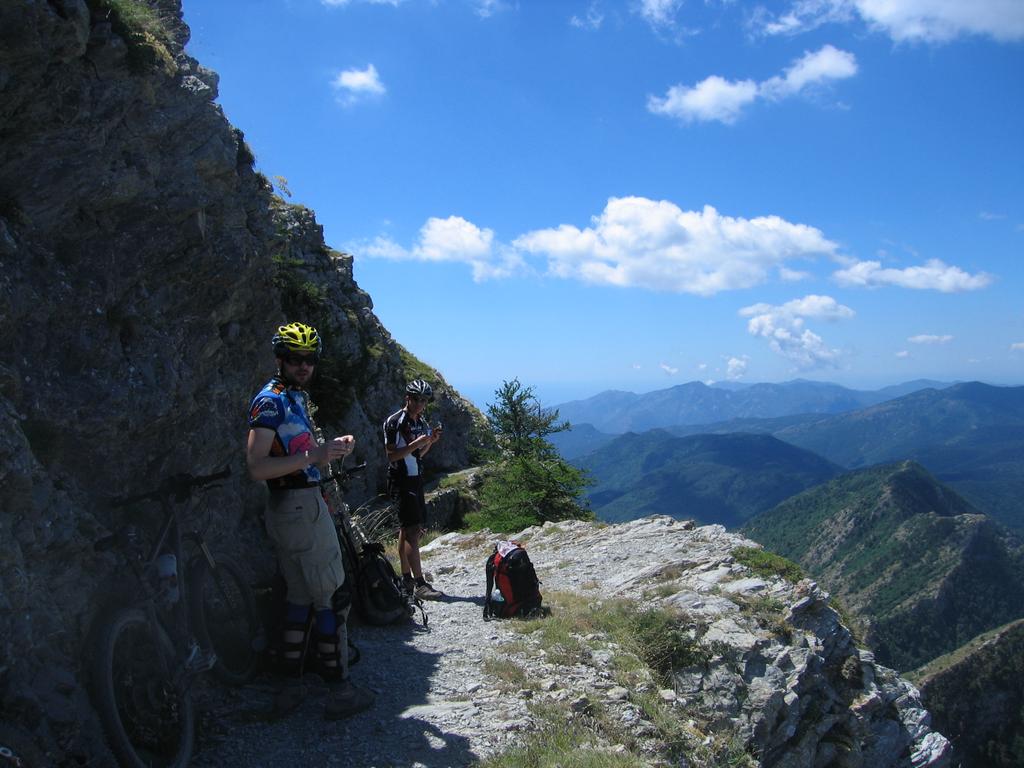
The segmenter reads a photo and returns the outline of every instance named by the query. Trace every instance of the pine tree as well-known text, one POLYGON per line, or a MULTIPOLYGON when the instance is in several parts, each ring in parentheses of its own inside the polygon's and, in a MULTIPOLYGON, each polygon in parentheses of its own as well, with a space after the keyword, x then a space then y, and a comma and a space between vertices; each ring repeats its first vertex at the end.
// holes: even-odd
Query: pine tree
POLYGON ((569 428, 568 422, 560 422, 557 410, 543 408, 535 395, 532 387, 524 386, 516 379, 504 382, 495 392, 496 401, 487 408, 488 422, 497 447, 497 453, 480 493, 482 509, 466 518, 469 527, 509 532, 550 521, 570 519, 593 519, 593 513, 580 503, 580 495, 589 482, 584 473, 561 458, 546 436, 569 428))

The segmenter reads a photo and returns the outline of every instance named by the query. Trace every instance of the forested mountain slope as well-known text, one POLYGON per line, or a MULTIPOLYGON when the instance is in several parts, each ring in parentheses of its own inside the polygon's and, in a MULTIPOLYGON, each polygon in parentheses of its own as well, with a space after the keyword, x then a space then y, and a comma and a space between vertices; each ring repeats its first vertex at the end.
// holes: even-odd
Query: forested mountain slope
POLYGON ((866 639, 883 663, 907 671, 963 644, 981 632, 1024 615, 1024 553, 1019 540, 913 462, 901 462, 852 472, 791 498, 748 522, 742 530, 768 549, 797 562, 829 589, 867 626, 866 639))
POLYGON ((811 453, 766 435, 744 434, 676 436, 662 430, 652 430, 641 434, 627 434, 575 461, 597 481, 587 491, 591 506, 599 518, 608 521, 622 521, 657 513, 734 527, 792 495, 835 476, 841 468, 811 453))

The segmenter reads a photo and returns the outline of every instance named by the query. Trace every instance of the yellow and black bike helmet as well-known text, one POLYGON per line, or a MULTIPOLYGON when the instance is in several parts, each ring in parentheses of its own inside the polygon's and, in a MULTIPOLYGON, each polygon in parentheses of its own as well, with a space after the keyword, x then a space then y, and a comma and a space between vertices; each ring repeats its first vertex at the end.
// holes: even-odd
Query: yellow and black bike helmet
POLYGON ((278 356, 293 352, 303 354, 312 354, 318 358, 322 351, 322 342, 317 330, 313 327, 300 322, 293 322, 289 324, 280 326, 272 340, 274 354, 278 356))

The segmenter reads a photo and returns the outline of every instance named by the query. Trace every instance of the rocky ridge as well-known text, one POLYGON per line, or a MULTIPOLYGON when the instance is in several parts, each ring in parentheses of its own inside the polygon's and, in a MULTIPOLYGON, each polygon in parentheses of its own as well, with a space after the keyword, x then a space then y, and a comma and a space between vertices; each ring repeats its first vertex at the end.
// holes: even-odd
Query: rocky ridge
POLYGON ((755 576, 731 554, 738 547, 756 545, 717 526, 697 527, 665 517, 652 517, 612 526, 572 521, 528 529, 516 537, 527 546, 556 615, 535 625, 481 620, 485 559, 496 536, 448 533, 424 547, 425 564, 448 598, 426 605, 430 621, 393 627, 355 627, 352 633, 364 656, 353 669, 353 680, 377 692, 377 706, 344 722, 324 722, 321 717, 325 690, 306 676, 307 696, 298 711, 275 716, 272 685, 255 686, 239 691, 210 690, 206 705, 212 726, 195 764, 203 766, 272 766, 290 764, 435 767, 468 765, 524 743, 542 726, 544 708, 563 716, 561 729, 584 728, 588 748, 636 760, 629 765, 681 765, 710 768, 729 756, 732 765, 938 768, 949 765, 950 744, 932 729, 916 689, 857 646, 816 584, 755 576), (675 670, 670 685, 662 685, 647 672, 622 680, 622 649, 599 632, 573 638, 581 652, 569 663, 535 630, 558 615, 561 594, 583 598, 594 612, 616 597, 675 608, 705 654, 703 663, 675 670), (649 698, 680 723, 683 735, 674 760, 649 698), (743 609, 759 602, 784 606, 777 622, 743 609))
POLYGON ((975 638, 954 652, 934 660, 924 667, 908 675, 920 689, 927 707, 933 714, 934 723, 953 741, 955 748, 954 760, 961 760, 964 767, 1010 768, 1024 764, 1024 637, 1024 619, 1019 619, 975 638))

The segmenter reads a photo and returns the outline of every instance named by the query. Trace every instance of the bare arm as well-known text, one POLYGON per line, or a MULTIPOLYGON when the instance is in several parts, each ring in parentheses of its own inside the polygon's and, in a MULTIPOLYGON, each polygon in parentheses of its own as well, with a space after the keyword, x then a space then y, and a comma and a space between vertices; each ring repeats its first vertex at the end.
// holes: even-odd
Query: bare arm
POLYGON ((431 444, 431 439, 429 435, 421 435, 406 446, 398 447, 392 444, 386 445, 386 452, 389 462, 394 462, 405 458, 418 449, 421 451, 420 456, 422 457, 431 444))
POLYGON ((304 469, 312 464, 323 464, 351 452, 354 446, 354 438, 349 435, 335 439, 308 451, 287 456, 271 456, 270 452, 274 437, 274 431, 266 428, 251 428, 248 435, 246 451, 246 461, 250 477, 255 480, 268 480, 284 476, 304 469))

